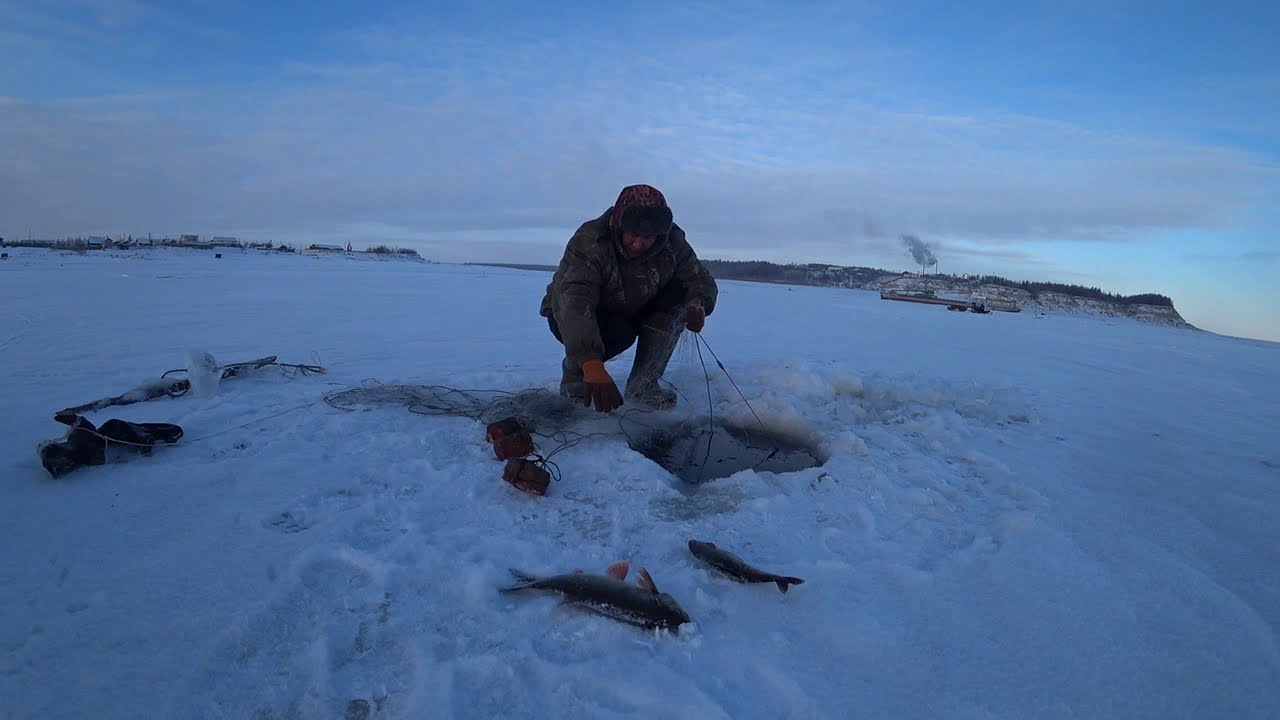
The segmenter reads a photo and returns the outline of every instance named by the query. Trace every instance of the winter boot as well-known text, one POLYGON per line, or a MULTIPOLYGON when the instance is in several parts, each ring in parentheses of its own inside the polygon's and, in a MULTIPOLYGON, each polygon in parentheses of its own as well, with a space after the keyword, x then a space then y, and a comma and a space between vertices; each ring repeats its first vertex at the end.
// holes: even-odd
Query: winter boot
POLYGON ((82 417, 72 416, 58 419, 71 427, 63 441, 43 443, 39 448, 39 454, 43 466, 55 478, 63 476, 78 468, 85 466, 103 465, 106 461, 106 443, 93 423, 82 417))
POLYGON ((100 426, 99 431, 106 439, 115 443, 121 448, 147 455, 151 454, 153 447, 159 444, 175 444, 183 435, 183 429, 178 425, 167 423, 135 423, 112 418, 106 421, 100 426))
POLYGON ((61 477, 81 467, 103 465, 114 460, 112 450, 150 454, 155 445, 176 443, 183 435, 182 427, 167 423, 134 423, 112 418, 97 427, 87 419, 74 414, 58 414, 54 419, 70 427, 66 438, 59 442, 44 443, 38 448, 42 464, 52 477, 61 477))
POLYGON ((651 385, 635 385, 629 384, 626 393, 627 400, 641 406, 656 410, 667 410, 675 407, 677 400, 677 396, 674 390, 662 387, 655 382, 651 385))
POLYGON ((676 392, 660 386, 658 382, 664 374, 680 337, 681 326, 673 322, 672 318, 664 315, 650 318, 641 323, 637 340, 637 348, 632 370, 626 385, 626 400, 655 409, 670 409, 676 405, 676 392), (668 332, 662 328, 674 328, 668 332))
POLYGON ((582 368, 567 357, 562 362, 562 379, 560 385, 560 395, 571 399, 578 400, 584 397, 586 391, 582 368))

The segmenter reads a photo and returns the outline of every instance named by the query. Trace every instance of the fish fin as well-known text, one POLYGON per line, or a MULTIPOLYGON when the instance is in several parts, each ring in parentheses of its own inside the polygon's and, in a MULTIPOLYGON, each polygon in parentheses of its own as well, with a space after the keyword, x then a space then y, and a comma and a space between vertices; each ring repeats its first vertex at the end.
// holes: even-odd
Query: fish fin
POLYGON ((606 570, 606 575, 613 577, 624 582, 629 572, 629 561, 623 560, 611 564, 606 570))
POLYGON ((639 576, 637 579, 637 585, 642 588, 652 593, 658 593, 656 585, 645 568, 641 567, 639 571, 639 576))
POLYGON ((802 584, 806 581, 800 578, 786 576, 788 577, 779 577, 775 578, 775 582, 782 593, 787 593, 790 585, 797 585, 802 584))

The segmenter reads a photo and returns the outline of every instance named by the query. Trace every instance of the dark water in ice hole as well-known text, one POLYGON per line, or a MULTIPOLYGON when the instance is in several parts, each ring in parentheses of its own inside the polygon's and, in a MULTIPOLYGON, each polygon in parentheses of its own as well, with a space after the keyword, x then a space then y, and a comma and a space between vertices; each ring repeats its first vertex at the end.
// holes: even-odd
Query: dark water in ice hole
MULTIPOLYGON (((768 433, 763 428, 739 428, 722 424, 718 419, 713 427, 705 417, 652 426, 652 418, 646 418, 646 422, 630 422, 625 413, 620 421, 629 446, 686 483, 685 490, 694 489, 699 483, 724 478, 746 469, 777 473, 793 472, 820 466, 816 451, 793 440, 768 433)), ((547 433, 558 427, 589 431, 578 423, 583 417, 595 421, 598 414, 547 391, 530 390, 496 400, 486 410, 486 423, 512 414, 547 433)))
POLYGON ((704 422, 690 421, 677 425, 630 433, 629 446, 687 483, 696 484, 726 477, 743 470, 779 473, 791 472, 817 467, 821 464, 813 450, 802 446, 791 440, 765 433, 762 429, 749 430, 717 424, 713 427, 704 422))

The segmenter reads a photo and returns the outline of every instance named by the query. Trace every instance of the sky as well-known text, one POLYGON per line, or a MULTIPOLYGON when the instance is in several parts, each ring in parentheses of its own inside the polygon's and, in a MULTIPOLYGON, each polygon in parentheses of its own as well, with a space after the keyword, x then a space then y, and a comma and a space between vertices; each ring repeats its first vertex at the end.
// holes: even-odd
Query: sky
POLYGON ((1280 3, 996 2, 981 4, 857 2, 519 3, 276 3, 115 0, 0 1, 0 237, 195 233, 277 241, 407 245, 439 260, 555 263, 573 229, 607 209, 623 185, 644 182, 661 188, 700 257, 862 265, 895 270, 918 269, 900 237, 911 233, 930 245, 943 273, 973 273, 1096 286, 1113 293, 1165 293, 1189 322, 1214 332, 1280 341, 1280 288, 1280 84, 1280 3))

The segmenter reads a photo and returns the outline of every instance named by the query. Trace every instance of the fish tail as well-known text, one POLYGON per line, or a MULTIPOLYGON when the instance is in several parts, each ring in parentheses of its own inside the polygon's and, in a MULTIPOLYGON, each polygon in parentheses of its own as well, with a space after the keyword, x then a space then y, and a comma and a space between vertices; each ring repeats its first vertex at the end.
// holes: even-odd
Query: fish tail
POLYGON ((537 580, 536 577, 528 573, 515 569, 509 569, 509 571, 518 582, 510 586, 499 588, 499 592, 514 592, 530 588, 537 580))
POLYGON ((787 593, 790 585, 797 585, 805 583, 803 579, 796 577, 786 576, 784 577, 776 577, 775 582, 782 593, 787 593))

